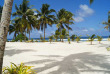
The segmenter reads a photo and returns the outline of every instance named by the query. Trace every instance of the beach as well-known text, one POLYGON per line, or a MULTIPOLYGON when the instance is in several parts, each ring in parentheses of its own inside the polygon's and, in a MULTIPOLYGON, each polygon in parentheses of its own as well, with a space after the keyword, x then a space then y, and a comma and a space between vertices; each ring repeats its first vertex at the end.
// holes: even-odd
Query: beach
POLYGON ((76 42, 71 42, 71 44, 68 44, 68 42, 52 42, 50 45, 50 42, 35 42, 31 43, 19 42, 7 42, 6 45, 5 51, 4 55, 3 66, 10 66, 10 62, 12 62, 18 65, 22 62, 23 63, 29 66, 33 66, 33 69, 36 70, 37 74, 110 74, 110 51, 107 51, 106 47, 110 46, 110 42, 108 41, 102 41, 100 45, 98 41, 93 41, 93 45, 90 45, 90 42, 84 41, 82 41, 78 43, 76 42))

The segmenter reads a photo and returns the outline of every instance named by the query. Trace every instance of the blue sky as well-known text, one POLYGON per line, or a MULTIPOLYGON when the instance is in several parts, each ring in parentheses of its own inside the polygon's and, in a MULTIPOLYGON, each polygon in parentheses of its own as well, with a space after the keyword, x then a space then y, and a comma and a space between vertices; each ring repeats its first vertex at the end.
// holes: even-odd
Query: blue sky
MULTIPOLYGON (((62 8, 66 8, 65 9, 72 12, 72 14, 73 12, 75 16, 74 17, 75 21, 74 23, 76 24, 71 25, 71 26, 73 30, 71 32, 70 30, 70 35, 75 34, 79 35, 86 36, 86 34, 92 35, 90 34, 95 34, 103 36, 107 36, 110 35, 110 33, 105 29, 104 28, 105 25, 102 24, 103 21, 107 21, 108 20, 108 16, 107 14, 110 9, 110 0, 95 0, 93 4, 91 5, 89 4, 89 0, 28 0, 30 1, 30 5, 34 5, 33 9, 34 8, 35 8, 39 10, 41 8, 42 4, 45 4, 46 3, 50 5, 50 8, 52 8, 56 10, 57 11, 58 11, 62 8)), ((46 37, 47 37, 53 33, 54 33, 54 32, 57 28, 56 29, 56 25, 54 25, 51 27, 48 26, 47 30, 46 28, 46 37)), ((44 34, 43 33, 42 31, 33 30, 31 33, 31 38, 39 38, 40 34, 44 34)), ((12 12, 15 12, 15 7, 14 9, 15 2, 18 6, 22 1, 23 0, 14 0, 13 8, 12 12)), ((0 3, 0 5, 3 5, 4 4, 4 0, 1 0, 0 3)), ((9 35, 11 36, 8 35, 8 38, 12 38, 13 36, 13 34, 9 35)), ((13 18, 12 16, 11 20, 13 18)))

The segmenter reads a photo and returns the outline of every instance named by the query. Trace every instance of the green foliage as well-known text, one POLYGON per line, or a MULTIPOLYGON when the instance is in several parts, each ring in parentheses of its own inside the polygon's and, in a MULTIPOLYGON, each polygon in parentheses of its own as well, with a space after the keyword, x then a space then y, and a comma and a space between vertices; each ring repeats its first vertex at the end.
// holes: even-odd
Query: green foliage
POLYGON ((70 37, 72 40, 73 42, 75 39, 75 35, 73 35, 70 37))
POLYGON ((10 42, 15 42, 15 40, 11 40, 10 42))
POLYGON ((22 42, 22 39, 20 39, 20 42, 22 42))
POLYGON ((53 36, 49 36, 49 38, 50 44, 52 42, 53 38, 53 36))
POLYGON ((94 41, 95 37, 95 34, 91 35, 93 36, 86 35, 90 38, 87 39, 90 41, 94 41))
POLYGON ((31 37, 31 42, 33 42, 33 39, 31 37))
POLYGON ((26 40, 24 39, 28 40, 28 39, 25 35, 21 34, 17 35, 17 37, 15 39, 15 41, 21 40, 19 39, 26 40))
POLYGON ((13 63, 12 62, 10 67, 4 67, 3 70, 3 74, 37 74, 33 71, 35 70, 30 69, 33 67, 31 66, 26 66, 22 63, 18 66, 15 64, 13 63))
POLYGON ((98 41, 102 41, 103 38, 101 36, 97 36, 98 41))
POLYGON ((91 42, 91 46, 92 44, 92 40, 93 42, 95 38, 95 34, 91 35, 93 36, 86 35, 89 37, 88 40, 89 41, 91 42))
POLYGON ((78 44, 79 40, 80 42, 81 36, 77 36, 76 34, 76 40, 78 44))
POLYGON ((70 36, 68 39, 69 45, 70 43, 70 36))
POLYGON ((56 40, 56 42, 59 37, 60 33, 58 30, 57 30, 56 29, 54 37, 56 40))
POLYGON ((43 38, 41 34, 40 36, 40 40, 43 40, 43 38))

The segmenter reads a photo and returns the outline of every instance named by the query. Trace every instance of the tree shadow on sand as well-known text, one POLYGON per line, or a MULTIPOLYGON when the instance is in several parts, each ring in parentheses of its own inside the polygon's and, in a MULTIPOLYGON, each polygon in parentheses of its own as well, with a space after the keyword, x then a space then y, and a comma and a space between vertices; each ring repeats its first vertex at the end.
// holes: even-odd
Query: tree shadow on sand
POLYGON ((19 54, 25 52, 33 52, 31 51, 36 52, 34 50, 30 49, 8 49, 10 50, 5 50, 5 52, 4 56, 14 56, 15 54, 19 54))
MULTIPOLYGON (((37 72, 38 73, 45 71, 57 66, 60 67, 56 70, 52 71, 49 73, 47 74, 80 74, 80 72, 93 72, 91 73, 96 72, 100 72, 104 74, 110 73, 110 63, 108 63, 107 58, 108 56, 109 58, 109 56, 97 54, 93 54, 89 52, 85 52, 85 53, 72 54, 68 56, 62 58, 64 59, 61 61, 51 60, 50 57, 52 58, 52 56, 54 56, 53 58, 56 56, 58 56, 58 55, 54 55, 44 56, 48 58, 48 59, 36 61, 27 62, 26 64, 42 64, 48 62, 52 62, 48 64, 44 64, 46 65, 44 67, 34 68, 37 72), (97 69, 94 67, 99 67, 102 69, 97 69)), ((56 57, 58 58, 60 57, 56 57)))

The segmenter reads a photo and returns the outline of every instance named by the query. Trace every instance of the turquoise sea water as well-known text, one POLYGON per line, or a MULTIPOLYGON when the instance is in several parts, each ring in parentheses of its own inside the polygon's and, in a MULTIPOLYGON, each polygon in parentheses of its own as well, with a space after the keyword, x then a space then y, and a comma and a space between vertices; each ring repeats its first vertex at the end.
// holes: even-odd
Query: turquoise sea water
MULTIPOLYGON (((81 41, 87 41, 88 39, 88 37, 81 37, 81 41)), ((103 37, 103 41, 107 41, 108 36, 101 36, 103 37)), ((38 40, 39 42, 40 38, 33 38, 31 39, 38 40)), ((49 41, 49 38, 45 38, 46 41, 49 41)), ((64 41, 67 41, 69 39, 65 38, 64 41)), ((13 39, 8 39, 8 41, 11 41, 13 39)), ((94 40, 97 41, 97 39, 94 40)), ((58 41, 60 40, 59 38, 58 41)), ((55 40, 54 38, 53 40, 55 40)))

